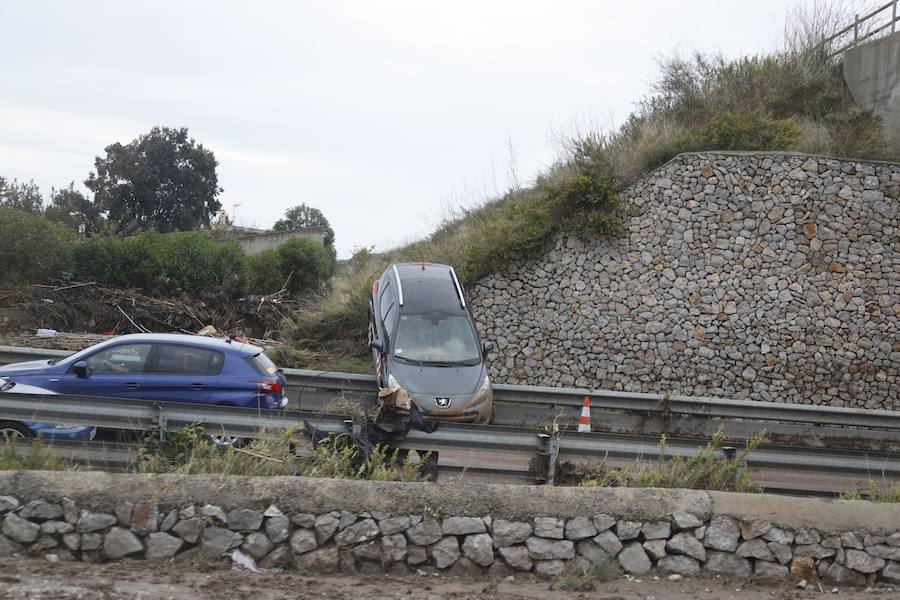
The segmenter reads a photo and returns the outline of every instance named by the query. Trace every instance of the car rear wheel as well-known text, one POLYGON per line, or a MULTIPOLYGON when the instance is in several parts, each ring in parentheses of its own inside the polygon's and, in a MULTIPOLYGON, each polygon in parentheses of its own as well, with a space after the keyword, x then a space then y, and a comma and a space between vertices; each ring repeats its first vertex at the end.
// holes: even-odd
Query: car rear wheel
POLYGON ((13 442, 24 439, 33 437, 33 432, 25 426, 18 423, 10 422, 0 423, 0 444, 4 443, 13 442))

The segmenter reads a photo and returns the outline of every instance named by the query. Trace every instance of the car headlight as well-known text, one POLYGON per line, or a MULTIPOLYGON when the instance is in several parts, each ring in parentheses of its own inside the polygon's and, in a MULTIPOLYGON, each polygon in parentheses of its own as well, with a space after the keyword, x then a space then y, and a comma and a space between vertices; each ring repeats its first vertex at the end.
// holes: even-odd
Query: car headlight
POLYGON ((388 387, 400 387, 399 383, 393 375, 394 374, 389 374, 388 381, 388 387))
POLYGON ((478 393, 483 393, 488 391, 491 387, 491 382, 489 376, 486 375, 483 382, 480 387, 478 391, 478 393))

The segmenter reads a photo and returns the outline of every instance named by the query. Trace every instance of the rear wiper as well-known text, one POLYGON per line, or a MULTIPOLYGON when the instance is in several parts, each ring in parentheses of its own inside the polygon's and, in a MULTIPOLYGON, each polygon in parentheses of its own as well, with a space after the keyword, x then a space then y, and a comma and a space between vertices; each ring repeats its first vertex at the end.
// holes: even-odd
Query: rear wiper
POLYGON ((58 358, 48 359, 48 365, 51 366, 56 364, 60 359, 58 358))

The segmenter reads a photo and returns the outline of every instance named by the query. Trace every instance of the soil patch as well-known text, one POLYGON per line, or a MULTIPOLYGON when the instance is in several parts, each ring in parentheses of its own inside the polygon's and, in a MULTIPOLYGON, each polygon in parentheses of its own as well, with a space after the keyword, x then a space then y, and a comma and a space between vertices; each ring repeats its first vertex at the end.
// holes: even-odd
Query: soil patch
MULTIPOLYGON (((607 582, 591 582, 589 587, 571 591, 560 589, 562 581, 542 581, 523 576, 510 581, 468 580, 434 575, 303 576, 290 572, 249 573, 231 570, 224 563, 212 565, 156 564, 145 561, 128 561, 106 564, 59 562, 15 557, 0 559, 0 600, 119 600, 267 600, 309 598, 387 600, 413 599, 440 600, 458 599, 551 600, 574 599, 611 600, 747 600, 762 598, 789 600, 822 597, 819 589, 798 590, 788 583, 771 584, 720 579, 684 579, 673 582, 665 578, 619 579, 607 582)), ((841 599, 893 597, 894 589, 867 590, 839 589, 841 599)), ((835 588, 829 586, 823 590, 830 593, 835 588)))

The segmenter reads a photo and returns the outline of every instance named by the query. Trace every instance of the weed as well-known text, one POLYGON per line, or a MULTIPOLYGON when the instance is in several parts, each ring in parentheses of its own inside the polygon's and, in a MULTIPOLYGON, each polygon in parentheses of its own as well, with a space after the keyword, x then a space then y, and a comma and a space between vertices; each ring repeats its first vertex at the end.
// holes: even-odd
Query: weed
MULTIPOLYGON (((144 436, 134 468, 139 473, 217 474, 259 476, 300 475, 318 477, 391 481, 410 481, 420 479, 423 468, 430 455, 423 456, 419 463, 413 463, 398 451, 383 445, 375 445, 368 456, 356 445, 351 443, 348 434, 333 434, 328 436, 309 452, 301 455, 296 449, 304 445, 303 431, 291 429, 285 430, 278 435, 265 435, 251 441, 242 447, 222 447, 213 443, 202 424, 193 424, 174 432, 168 432, 161 441, 158 432, 152 430, 144 436)), ((365 416, 359 410, 357 416, 365 416)))
POLYGON ((563 573, 556 580, 550 587, 567 591, 594 591, 596 582, 603 582, 610 581, 619 577, 622 572, 615 558, 611 558, 592 565, 589 569, 583 569, 569 565, 563 573))
POLYGON ((896 503, 900 501, 900 483, 894 483, 887 487, 880 486, 876 481, 870 480, 868 484, 868 489, 862 492, 858 491, 846 492, 842 492, 839 497, 844 500, 860 500, 865 499, 874 502, 896 503))
POLYGON ((720 428, 706 446, 702 448, 695 456, 684 458, 677 454, 670 459, 666 460, 667 436, 663 433, 658 446, 659 452, 656 463, 649 466, 641 466, 634 469, 609 467, 604 461, 589 472, 580 485, 587 487, 641 487, 674 488, 744 492, 761 492, 760 488, 750 478, 747 467, 747 458, 759 445, 765 435, 765 429, 748 441, 745 449, 733 460, 719 458, 718 453, 724 441, 724 429, 720 428))
POLYGON ((44 445, 40 438, 33 438, 29 451, 20 452, 19 447, 12 443, 5 443, 0 450, 0 470, 42 470, 57 471, 72 470, 74 467, 66 461, 53 456, 52 450, 44 445))
POLYGON ((370 454, 366 455, 359 447, 351 442, 349 434, 332 434, 325 438, 307 455, 301 459, 303 474, 307 476, 346 479, 360 479, 382 481, 412 481, 422 478, 422 470, 431 454, 429 453, 422 457, 419 463, 412 463, 403 452, 378 443, 372 447, 370 454))

